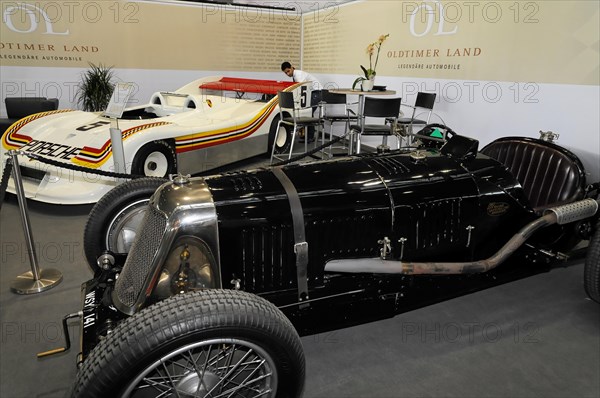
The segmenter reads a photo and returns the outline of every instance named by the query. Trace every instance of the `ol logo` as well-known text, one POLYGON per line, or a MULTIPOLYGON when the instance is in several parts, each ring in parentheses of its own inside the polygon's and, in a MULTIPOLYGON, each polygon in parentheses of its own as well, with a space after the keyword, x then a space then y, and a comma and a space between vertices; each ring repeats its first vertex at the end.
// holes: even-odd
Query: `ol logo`
POLYGON ((30 33, 35 31, 38 29, 39 23, 42 19, 45 29, 44 34, 61 35, 69 35, 69 30, 68 29, 64 32, 60 32, 54 31, 53 21, 52 19, 45 10, 35 5, 24 3, 15 3, 15 5, 8 5, 3 12, 3 21, 10 30, 17 33, 30 33), (13 17, 21 15, 21 21, 28 22, 28 28, 22 29, 22 30, 16 27, 13 21, 13 17), (37 17, 41 15, 41 19, 37 17))

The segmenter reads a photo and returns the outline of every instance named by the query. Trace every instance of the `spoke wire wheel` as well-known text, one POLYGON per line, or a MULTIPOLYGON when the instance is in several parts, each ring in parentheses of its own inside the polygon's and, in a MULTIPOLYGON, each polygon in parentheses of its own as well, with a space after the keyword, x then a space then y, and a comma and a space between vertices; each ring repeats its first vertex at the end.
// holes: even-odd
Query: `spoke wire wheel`
POLYGON ((150 198, 144 198, 130 204, 121 210, 110 222, 107 228, 106 239, 105 245, 108 250, 115 253, 127 253, 129 252, 141 223, 147 211, 147 206, 150 198))
POLYGON ((213 339, 188 345, 180 348, 164 356, 150 365, 139 374, 126 389, 123 396, 135 398, 140 397, 176 396, 187 397, 272 397, 277 390, 277 374, 274 359, 260 347, 250 342, 237 339, 213 339))
MULTIPOLYGON (((300 337, 289 319, 272 303, 251 293, 236 290, 206 289, 175 295, 150 305, 117 323, 84 357, 71 392, 71 398, 130 397, 134 398, 183 397, 200 397, 205 398, 228 397, 236 398, 255 397, 300 398, 303 392, 305 377, 305 360, 300 337)), ((83 347, 84 352, 92 347, 83 347)))
POLYGON ((167 173, 169 169, 169 164, 168 160, 164 154, 160 152, 151 152, 147 157, 144 163, 144 175, 150 177, 164 177, 167 173))

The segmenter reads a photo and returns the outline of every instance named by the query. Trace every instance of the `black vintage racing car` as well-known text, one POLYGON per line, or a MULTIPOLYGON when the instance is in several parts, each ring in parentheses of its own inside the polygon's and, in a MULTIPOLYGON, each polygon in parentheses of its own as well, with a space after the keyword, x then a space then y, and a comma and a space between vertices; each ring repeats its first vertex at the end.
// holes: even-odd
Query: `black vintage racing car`
POLYGON ((440 301, 549 270, 583 239, 590 239, 585 266, 585 287, 592 300, 600 300, 600 234, 598 226, 598 184, 587 184, 583 167, 576 155, 548 140, 514 137, 498 139, 479 151, 477 141, 446 130, 449 140, 438 150, 435 145, 300 164, 221 174, 205 178, 173 177, 171 182, 151 179, 132 180, 110 191, 92 210, 83 243, 96 277, 82 285, 83 301, 80 364, 73 397, 129 396, 134 397, 234 397, 301 396, 304 382, 304 359, 299 336, 383 318, 440 301))

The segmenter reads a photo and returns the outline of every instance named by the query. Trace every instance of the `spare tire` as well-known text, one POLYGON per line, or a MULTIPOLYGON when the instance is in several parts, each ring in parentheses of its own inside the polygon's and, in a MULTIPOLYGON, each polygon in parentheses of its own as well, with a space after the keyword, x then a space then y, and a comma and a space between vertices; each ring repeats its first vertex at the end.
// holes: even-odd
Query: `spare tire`
POLYGON ((97 258, 106 251, 118 254, 124 254, 128 253, 136 233, 137 228, 145 213, 150 198, 157 188, 169 180, 158 178, 140 178, 123 183, 112 189, 99 200, 92 209, 85 227, 83 241, 85 258, 94 273, 99 270, 97 258))

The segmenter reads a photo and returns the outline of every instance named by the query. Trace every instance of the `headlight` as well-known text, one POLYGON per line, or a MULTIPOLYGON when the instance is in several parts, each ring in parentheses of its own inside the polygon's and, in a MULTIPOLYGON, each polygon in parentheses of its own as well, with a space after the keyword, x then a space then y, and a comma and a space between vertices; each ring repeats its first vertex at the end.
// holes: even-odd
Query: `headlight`
POLYGON ((157 283, 152 294, 152 297, 159 300, 178 294, 195 290, 215 288, 218 287, 216 281, 214 269, 216 265, 214 257, 205 243, 201 240, 194 237, 189 236, 180 238, 172 247, 174 247, 169 253, 162 269, 157 283))

